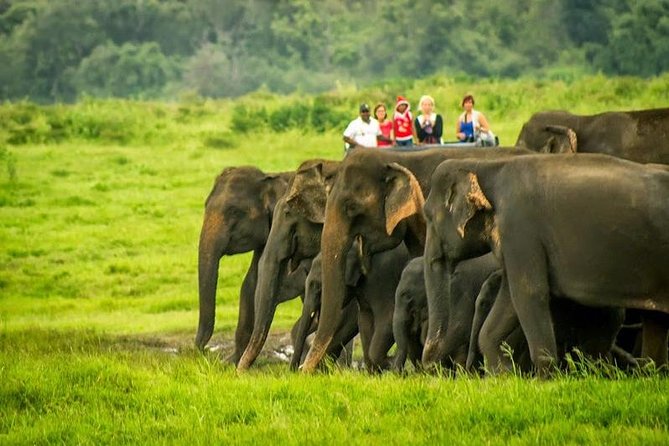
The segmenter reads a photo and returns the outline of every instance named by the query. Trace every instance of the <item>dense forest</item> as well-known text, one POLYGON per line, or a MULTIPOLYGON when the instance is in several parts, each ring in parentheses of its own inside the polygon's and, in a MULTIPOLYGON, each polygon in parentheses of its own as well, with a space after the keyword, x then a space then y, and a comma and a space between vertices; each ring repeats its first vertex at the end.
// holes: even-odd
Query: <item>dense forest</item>
POLYGON ((366 85, 398 78, 418 78, 438 73, 456 77, 518 77, 569 78, 594 73, 651 77, 669 70, 669 0, 559 0, 448 0, 439 2, 423 0, 188 0, 0 0, 0 101, 27 99, 39 102, 73 101, 85 96, 168 99, 190 94, 211 97, 234 97, 263 88, 277 93, 322 91, 340 84, 366 85))

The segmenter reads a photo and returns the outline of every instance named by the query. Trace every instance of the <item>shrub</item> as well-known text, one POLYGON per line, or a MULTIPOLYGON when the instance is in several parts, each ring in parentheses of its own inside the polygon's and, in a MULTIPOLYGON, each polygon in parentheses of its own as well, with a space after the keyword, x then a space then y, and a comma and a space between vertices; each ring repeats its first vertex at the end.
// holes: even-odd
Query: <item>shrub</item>
POLYGON ((319 96, 315 98, 311 113, 311 123, 313 128, 317 131, 322 132, 334 128, 345 128, 351 118, 349 113, 338 110, 326 96, 319 96))
POLYGON ((290 128, 299 128, 305 130, 309 128, 311 110, 309 106, 301 102, 295 103, 283 106, 272 112, 269 116, 268 122, 270 127, 273 131, 279 132, 288 130, 290 128))
POLYGON ((251 112, 249 110, 244 104, 235 105, 232 111, 231 122, 232 129, 236 132, 241 133, 245 133, 249 130, 254 126, 254 119, 251 112))

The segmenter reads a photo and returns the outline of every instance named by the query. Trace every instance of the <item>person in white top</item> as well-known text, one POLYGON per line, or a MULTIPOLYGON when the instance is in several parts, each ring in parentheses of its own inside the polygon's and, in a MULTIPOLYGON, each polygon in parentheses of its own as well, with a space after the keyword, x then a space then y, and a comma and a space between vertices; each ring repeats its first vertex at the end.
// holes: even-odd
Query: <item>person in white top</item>
POLYGON ((378 121, 370 116, 370 107, 366 104, 361 104, 359 110, 360 116, 349 123, 343 134, 343 139, 346 144, 346 150, 356 146, 369 147, 377 147, 377 142, 379 139, 386 140, 380 129, 378 121))

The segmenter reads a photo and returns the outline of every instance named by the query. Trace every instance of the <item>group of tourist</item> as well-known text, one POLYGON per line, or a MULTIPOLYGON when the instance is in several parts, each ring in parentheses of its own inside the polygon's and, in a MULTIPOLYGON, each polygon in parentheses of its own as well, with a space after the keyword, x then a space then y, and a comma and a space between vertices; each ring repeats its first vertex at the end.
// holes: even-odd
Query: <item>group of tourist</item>
MULTIPOLYGON (((349 123, 343 134, 343 138, 347 149, 354 146, 373 147, 408 146, 415 144, 444 144, 443 135, 443 116, 434 112, 435 100, 430 95, 423 95, 419 101, 420 114, 414 119, 411 112, 411 108, 407 98, 398 95, 392 118, 389 118, 385 104, 379 103, 373 108, 373 117, 369 106, 364 103, 359 106, 359 117, 349 123)), ((470 142, 482 146, 496 146, 496 139, 485 116, 474 108, 475 101, 473 95, 469 94, 463 98, 461 105, 464 110, 457 119, 455 135, 458 142, 470 142)))

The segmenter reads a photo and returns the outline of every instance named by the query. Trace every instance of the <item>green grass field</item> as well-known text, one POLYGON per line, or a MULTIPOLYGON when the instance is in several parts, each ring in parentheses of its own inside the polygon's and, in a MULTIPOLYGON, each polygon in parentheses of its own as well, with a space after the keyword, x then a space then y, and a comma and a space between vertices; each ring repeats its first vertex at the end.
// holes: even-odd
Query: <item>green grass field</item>
MULTIPOLYGON (((583 367, 550 382, 512 376, 492 378, 387 375, 372 377, 360 372, 337 370, 315 376, 292 375, 285 365, 265 360, 241 377, 214 352, 202 356, 191 347, 197 325, 197 245, 204 201, 217 174, 226 166, 249 164, 271 171, 294 169, 302 160, 314 157, 341 158, 340 128, 320 132, 295 128, 276 133, 263 126, 240 136, 232 130, 229 110, 239 104, 271 110, 299 99, 258 93, 239 100, 167 104, 106 101, 47 107, 18 104, 0 106, 0 400, 0 444, 85 443, 148 443, 295 444, 314 443, 399 444, 432 442, 462 444, 669 444, 669 380, 652 372, 631 376, 583 367), (71 132, 56 139, 56 129, 71 132)), ((407 94, 415 100, 424 91, 433 93, 447 123, 455 120, 460 92, 473 90, 503 142, 512 145, 521 125, 535 110, 563 108, 582 113, 664 106, 669 103, 669 78, 642 80, 593 77, 567 84, 560 82, 483 81, 478 87, 438 77, 406 84, 400 92, 391 85, 366 90, 333 92, 331 100, 354 117, 357 102, 391 98, 396 94, 407 94)), ((222 260, 214 344, 229 342, 236 324, 238 289, 251 256, 241 255, 222 260)), ((299 301, 280 306, 272 329, 276 337, 286 332, 300 312, 299 301)))

